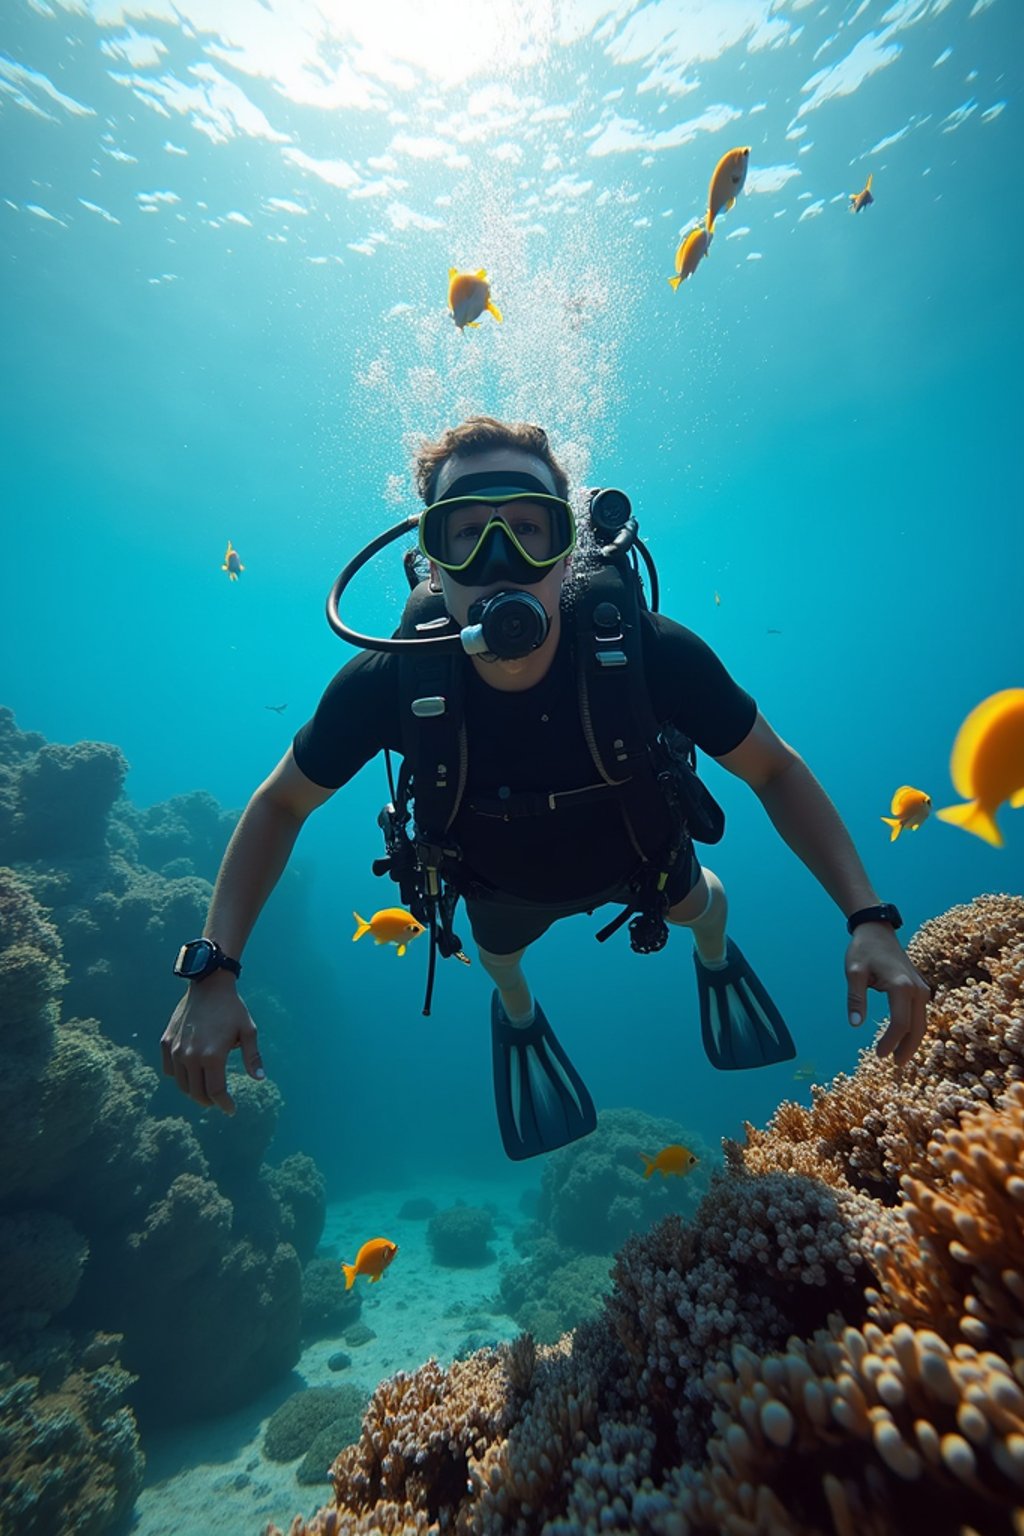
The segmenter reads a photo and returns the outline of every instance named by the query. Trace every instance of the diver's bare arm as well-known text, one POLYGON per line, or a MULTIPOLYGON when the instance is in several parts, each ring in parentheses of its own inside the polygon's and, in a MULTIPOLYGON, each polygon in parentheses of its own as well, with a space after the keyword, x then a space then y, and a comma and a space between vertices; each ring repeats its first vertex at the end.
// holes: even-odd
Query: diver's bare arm
POLYGON ((204 931, 205 935, 215 940, 229 956, 239 957, 259 915, 286 866, 301 827, 309 813, 335 793, 315 784, 302 773, 290 752, 252 796, 230 840, 217 877, 204 931))
POLYGON ((749 784, 758 796, 778 832, 847 916, 857 910, 880 902, 848 832, 833 803, 802 758, 777 736, 766 720, 759 714, 748 737, 735 750, 716 760, 749 784))

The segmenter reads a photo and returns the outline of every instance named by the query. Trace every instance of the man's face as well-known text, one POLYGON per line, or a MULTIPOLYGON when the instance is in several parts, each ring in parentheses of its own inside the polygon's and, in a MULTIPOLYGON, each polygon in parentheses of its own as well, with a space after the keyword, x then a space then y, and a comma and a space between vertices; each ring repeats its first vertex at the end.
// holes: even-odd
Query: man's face
MULTIPOLYGON (((432 564, 431 577, 435 585, 440 584, 448 611, 460 626, 467 624, 469 607, 477 600, 507 590, 527 590, 537 597, 552 621, 553 634, 557 633, 560 592, 569 561, 563 559, 545 573, 539 581, 529 584, 506 581, 479 586, 467 585, 454 581, 447 572, 432 564)), ((496 483, 500 483, 502 472, 512 471, 532 475, 543 483, 551 496, 559 494, 550 469, 543 460, 529 453, 511 448, 496 448, 467 458, 451 457, 441 466, 434 494, 435 501, 443 499, 451 485, 463 475, 494 473, 496 483)), ((479 523, 481 513, 468 515, 468 524, 479 523)), ((543 509, 544 515, 550 517, 550 512, 537 502, 532 515, 543 509)), ((510 506, 510 522, 518 505, 513 502, 510 506)), ((528 520, 520 508, 524 531, 528 520)), ((528 505, 529 493, 524 492, 524 507, 528 505)), ((490 514, 482 512, 485 520, 490 514)))

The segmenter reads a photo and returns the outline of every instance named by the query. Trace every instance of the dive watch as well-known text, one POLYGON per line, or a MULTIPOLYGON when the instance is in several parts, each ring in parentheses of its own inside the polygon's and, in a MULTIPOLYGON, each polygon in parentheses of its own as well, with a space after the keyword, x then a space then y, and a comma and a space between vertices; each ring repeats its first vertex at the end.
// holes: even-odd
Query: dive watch
POLYGON ((204 938, 182 944, 172 970, 175 975, 191 982, 200 982, 219 969, 226 969, 236 977, 240 976, 241 966, 239 961, 226 955, 215 941, 204 938))
POLYGON ((851 914, 847 920, 847 931, 852 935, 857 927, 864 923, 875 922, 881 922, 890 925, 895 932, 903 925, 903 919, 897 907, 891 903, 884 903, 859 910, 851 914))

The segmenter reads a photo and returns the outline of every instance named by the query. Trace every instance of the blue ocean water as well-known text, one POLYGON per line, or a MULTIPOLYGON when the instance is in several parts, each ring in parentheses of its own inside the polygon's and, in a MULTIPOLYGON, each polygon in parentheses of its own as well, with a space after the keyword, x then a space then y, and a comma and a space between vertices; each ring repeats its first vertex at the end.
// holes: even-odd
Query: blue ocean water
MULTIPOLYGON (((372 535, 413 508, 411 448, 474 411, 543 422, 577 482, 626 488, 661 574, 663 610, 703 635, 819 777, 840 809, 879 889, 914 925, 984 890, 1021 889, 1024 826, 1004 811, 1004 851, 935 821, 892 846, 880 819, 897 784, 912 783, 950 804, 949 753, 959 722, 979 700, 1022 680, 1021 213, 1016 189, 1023 20, 1016 0, 908 0, 821 4, 797 0, 533 0, 518 4, 351 7, 210 0, 12 0, 0 21, 2 315, 6 389, 0 424, 2 695, 25 731, 117 742, 132 765, 126 791, 142 805, 201 787, 237 809, 274 765, 348 653, 324 622, 324 598, 339 567, 372 535), (679 237, 701 217, 717 157, 739 143, 752 146, 746 191, 719 222, 709 258, 675 294, 667 283, 679 237), (445 309, 448 266, 486 269, 506 320, 460 336, 445 309), (247 569, 234 584, 219 569, 230 537, 247 569), (854 216, 847 201, 871 173, 876 203, 854 216)), ((312 819, 295 854, 311 888, 309 922, 337 977, 336 1047, 327 1060, 296 1032, 288 1051, 336 1084, 336 1124, 307 1126, 293 1097, 288 1141, 314 1151, 337 1188, 434 1168, 504 1169, 491 1107, 486 979, 479 968, 442 967, 433 1017, 420 1017, 425 958, 351 946, 351 914, 393 899, 371 873, 386 782, 378 761, 312 819)), ((598 950, 584 917, 553 930, 530 955, 530 977, 602 1106, 627 1103, 676 1118, 709 1140, 767 1116, 782 1095, 806 1093, 788 1070, 717 1076, 701 1053, 688 940, 680 934, 661 957, 634 957, 623 937, 598 950)), ((742 785, 709 764, 706 776, 730 816, 726 841, 707 858, 730 892, 733 929, 823 1076, 852 1065, 862 1043, 846 1026, 843 921, 742 785)), ((380 558, 351 595, 355 625, 387 634, 399 616, 405 582, 397 556, 380 558)), ((303 978, 258 943, 249 951, 301 1019, 303 978)), ((153 1061, 165 1019, 150 1019, 153 1061)))

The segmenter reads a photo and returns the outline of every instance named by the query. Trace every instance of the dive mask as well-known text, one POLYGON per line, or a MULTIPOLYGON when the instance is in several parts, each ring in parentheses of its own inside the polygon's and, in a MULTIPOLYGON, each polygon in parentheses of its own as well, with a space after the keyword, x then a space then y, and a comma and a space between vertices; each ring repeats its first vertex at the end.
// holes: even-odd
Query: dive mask
POLYGON ((576 547, 575 521, 568 501, 551 494, 535 476, 513 472, 461 475, 450 487, 445 497, 427 507, 419 519, 419 544, 422 553, 462 585, 487 585, 494 581, 512 580, 528 586, 535 583, 576 547))

